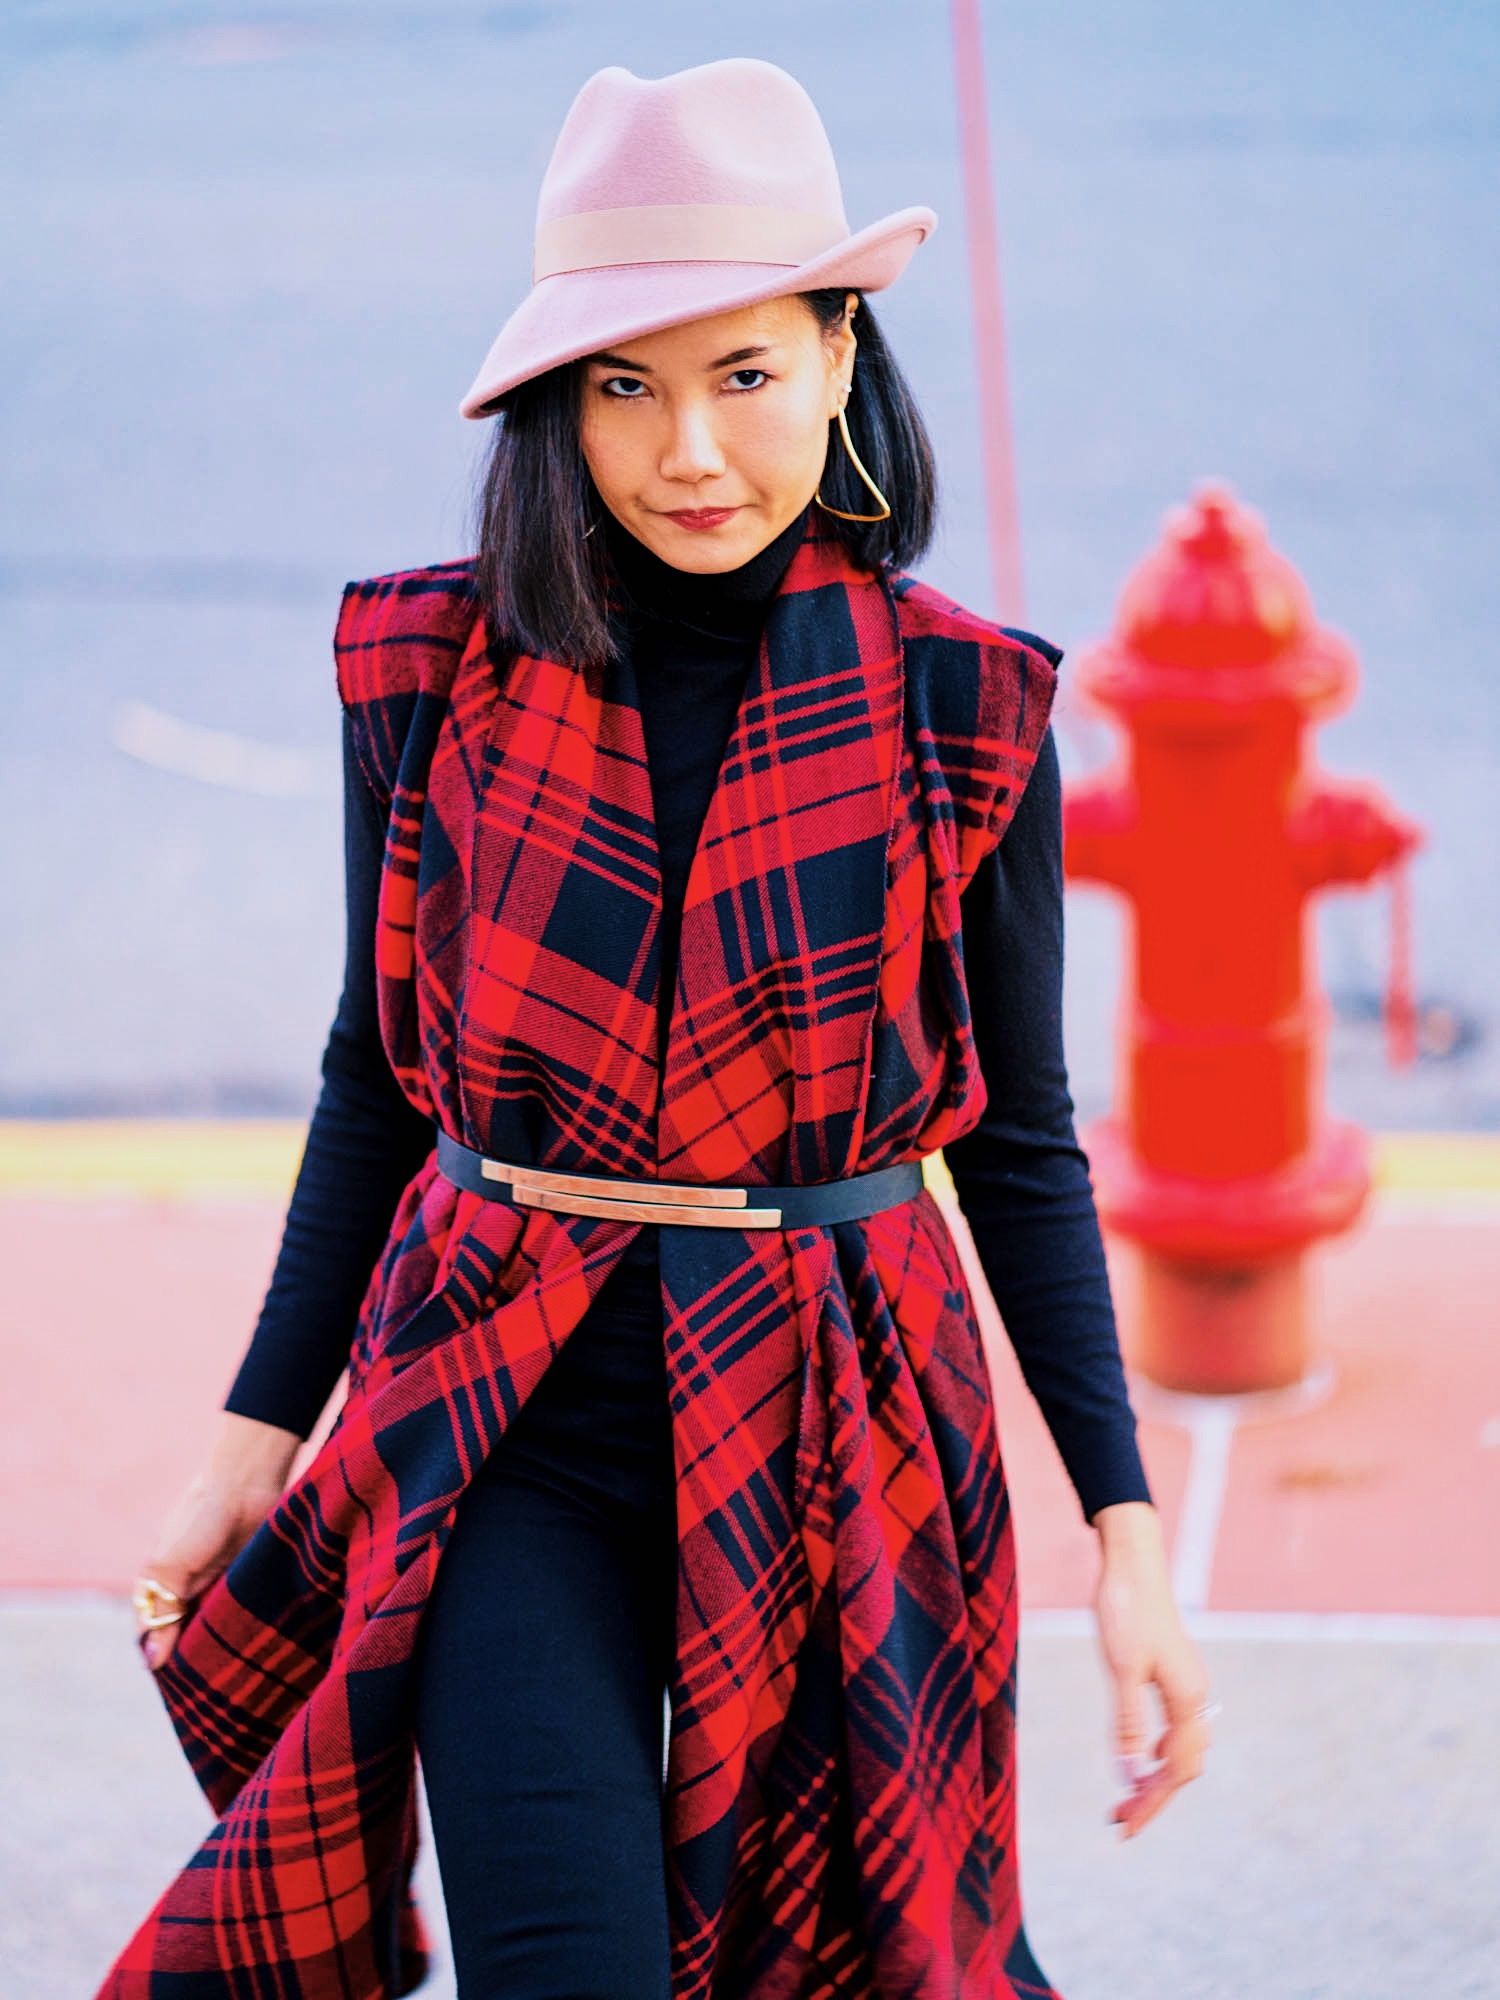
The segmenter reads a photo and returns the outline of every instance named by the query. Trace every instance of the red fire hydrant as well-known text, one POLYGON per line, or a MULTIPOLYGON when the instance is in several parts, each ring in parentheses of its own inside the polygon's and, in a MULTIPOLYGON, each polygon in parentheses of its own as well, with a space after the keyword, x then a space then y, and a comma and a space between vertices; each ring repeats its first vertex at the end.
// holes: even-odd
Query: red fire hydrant
MULTIPOLYGON (((1310 896, 1324 886, 1362 883, 1404 861, 1422 837, 1373 784, 1334 779, 1316 767, 1309 730, 1352 700, 1358 673, 1350 646, 1317 624, 1308 593, 1290 564, 1270 547, 1259 517, 1210 484, 1168 518, 1164 543, 1137 568, 1120 599, 1114 635, 1080 654, 1076 683, 1087 702, 1117 722, 1126 743, 1122 761, 1066 789, 1064 816, 1066 873, 1122 891, 1133 911, 1133 968, 1121 1014, 1116 1111, 1084 1130, 1103 1222, 1139 1248, 1139 1289, 1126 1328, 1127 1353, 1148 1378, 1174 1389, 1216 1394, 1276 1387, 1302 1379, 1312 1356, 1305 1253, 1315 1240, 1349 1227, 1370 1190, 1369 1144, 1363 1129, 1324 1114, 1321 1065, 1328 1007, 1314 977, 1310 896)), ((1409 1049, 1412 1036, 1410 993, 1392 989, 1403 1018, 1392 1023, 1409 1049)))

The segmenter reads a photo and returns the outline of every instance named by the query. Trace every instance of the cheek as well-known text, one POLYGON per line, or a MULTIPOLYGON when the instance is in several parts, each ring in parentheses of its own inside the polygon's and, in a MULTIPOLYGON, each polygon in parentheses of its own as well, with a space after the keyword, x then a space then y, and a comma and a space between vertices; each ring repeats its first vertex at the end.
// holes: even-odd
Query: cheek
POLYGON ((782 399, 752 417, 748 411, 741 438, 740 463, 769 488, 801 485, 821 471, 827 448, 827 421, 817 394, 802 394, 782 399))
POLYGON ((579 441, 587 465, 601 496, 607 498, 638 485, 645 457, 638 439, 632 439, 628 426, 612 421, 607 415, 585 417, 580 426, 579 441))

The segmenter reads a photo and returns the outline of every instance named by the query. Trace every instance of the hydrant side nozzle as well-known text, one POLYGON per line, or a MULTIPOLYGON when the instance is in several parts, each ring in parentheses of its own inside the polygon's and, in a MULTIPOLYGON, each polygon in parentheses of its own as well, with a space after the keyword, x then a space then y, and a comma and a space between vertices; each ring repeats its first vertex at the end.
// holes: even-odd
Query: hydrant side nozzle
POLYGON ((1288 817, 1287 837, 1295 853, 1299 876, 1309 889, 1365 883, 1410 856, 1426 838, 1420 825, 1400 812, 1373 781, 1339 778, 1318 769, 1303 775, 1288 817))
POLYGON ((1072 880, 1094 882, 1126 891, 1132 885, 1137 807, 1129 772, 1124 763, 1117 763, 1067 784, 1063 797, 1063 860, 1065 876, 1072 880))

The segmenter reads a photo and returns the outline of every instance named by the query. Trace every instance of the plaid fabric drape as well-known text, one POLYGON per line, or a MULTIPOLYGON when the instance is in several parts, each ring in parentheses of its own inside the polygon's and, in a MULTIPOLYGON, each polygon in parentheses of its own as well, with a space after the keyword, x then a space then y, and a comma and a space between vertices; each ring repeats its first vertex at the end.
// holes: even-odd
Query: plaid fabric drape
MULTIPOLYGON (((544 658, 491 656, 466 561, 349 585, 335 634, 339 682, 371 784, 391 803, 376 947, 383 1037, 404 1090, 466 1144, 560 1169, 739 1183, 824 1180, 925 1155, 971 1127, 983 1106, 963 975, 958 894, 1010 819, 1044 731, 1056 679, 1046 659, 922 585, 854 569, 814 514, 770 612, 691 867, 665 1064, 655 1063, 660 886, 641 719, 629 660, 583 672, 544 658)), ((1014 1828, 1015 1564, 1008 1500, 978 1324, 949 1232, 928 1193, 870 1219, 784 1233, 661 1227, 661 1274, 678 1499, 679 1569, 665 1811, 674 2000, 995 2000, 1051 1994, 1022 1929, 1014 1828)), ((345 1406, 327 1443, 187 1621, 158 1686, 218 1822, 117 1960, 99 1994, 115 2000, 389 2000, 420 1983, 426 1942, 409 1886, 416 1835, 410 1663, 424 1607, 460 1497, 586 1309, 639 1226, 512 1209, 454 1189, 428 1160, 405 1191, 362 1307, 345 1406)))

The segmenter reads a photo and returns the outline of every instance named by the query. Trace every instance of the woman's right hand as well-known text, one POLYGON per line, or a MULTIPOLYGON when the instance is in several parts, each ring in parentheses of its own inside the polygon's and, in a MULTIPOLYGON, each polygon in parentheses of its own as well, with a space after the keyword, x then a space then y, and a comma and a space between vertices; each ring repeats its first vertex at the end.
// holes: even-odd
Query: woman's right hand
MULTIPOLYGON (((219 1433, 204 1464, 169 1511, 156 1538, 154 1551, 140 1572, 178 1595, 182 1610, 212 1584, 259 1527, 282 1494, 302 1439, 298 1433, 225 1411, 219 1433)), ((181 1621, 148 1629, 138 1615, 143 1656, 154 1673, 171 1656, 181 1621)))

